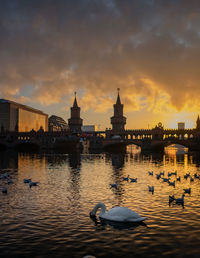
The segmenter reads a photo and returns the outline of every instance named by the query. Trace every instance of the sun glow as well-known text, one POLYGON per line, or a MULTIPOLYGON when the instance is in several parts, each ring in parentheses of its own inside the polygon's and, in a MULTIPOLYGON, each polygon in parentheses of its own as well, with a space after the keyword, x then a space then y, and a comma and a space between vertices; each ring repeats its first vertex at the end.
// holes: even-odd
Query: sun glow
POLYGON ((197 114, 196 117, 194 113, 187 112, 178 112, 180 113, 175 113, 171 115, 170 116, 167 120, 165 124, 166 126, 166 128, 177 129, 178 127, 178 123, 180 122, 184 122, 185 124, 185 128, 191 128, 191 129, 195 127, 195 123, 197 118, 197 114))

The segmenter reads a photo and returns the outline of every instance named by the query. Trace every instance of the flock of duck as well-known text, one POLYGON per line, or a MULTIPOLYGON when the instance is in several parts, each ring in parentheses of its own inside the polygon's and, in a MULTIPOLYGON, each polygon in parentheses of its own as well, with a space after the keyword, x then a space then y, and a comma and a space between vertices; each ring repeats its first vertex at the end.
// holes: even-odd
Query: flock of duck
MULTIPOLYGON (((169 186, 173 186, 175 189, 176 182, 181 182, 181 180, 186 180, 189 178, 190 182, 193 182, 195 178, 200 180, 200 174, 199 176, 196 172, 193 176, 189 173, 186 173, 183 177, 183 179, 181 178, 180 174, 178 177, 177 172, 178 171, 172 172, 168 172, 165 177, 165 173, 164 171, 157 174, 155 174, 155 175, 158 181, 160 178, 163 182, 168 183, 169 186), (174 180, 172 181, 171 182, 171 177, 174 176, 175 176, 174 180)), ((169 204, 173 202, 177 203, 175 204, 182 204, 180 205, 184 206, 184 198, 185 194, 191 194, 191 188, 192 187, 183 189, 183 193, 181 197, 177 198, 175 198, 174 194, 170 196, 169 194, 169 204)), ((153 195, 154 190, 154 186, 150 187, 149 185, 149 190, 153 195)), ((154 175, 153 171, 150 171, 148 172, 149 176, 153 176, 154 175)))
MULTIPOLYGON (((168 183, 169 186, 173 186, 175 189, 176 182, 181 182, 181 176, 179 176, 177 175, 177 171, 173 172, 168 172, 165 176, 165 172, 164 171, 157 174, 155 174, 157 180, 161 179, 163 182, 168 183), (175 178, 172 182, 171 177, 174 176, 175 176, 175 178)), ((175 198, 174 194, 170 196, 169 194, 169 203, 174 202, 177 204, 181 204, 184 205, 184 198, 185 194, 191 194, 191 188, 186 188, 182 190, 184 191, 181 198, 175 198)), ((200 181, 200 174, 199 176, 196 172, 192 177, 190 173, 186 173, 183 177, 186 181, 189 177, 190 182, 192 182, 196 179, 199 179, 200 181)), ((122 181, 133 182, 137 182, 137 178, 132 178, 128 175, 127 177, 123 177, 122 181)), ((155 188, 154 190, 154 186, 148 186, 148 191, 152 193, 153 195, 155 188)), ((117 183, 113 183, 109 185, 111 186, 109 187, 117 189, 118 188, 118 184, 117 183)), ((154 172, 152 171, 148 171, 148 175, 150 176, 154 176, 154 172)))
MULTIPOLYGON (((124 207, 115 207, 106 212, 106 206, 102 203, 98 203, 93 209, 90 213, 90 216, 95 216, 98 209, 101 208, 100 213, 99 215, 100 219, 104 219, 119 222, 140 222, 147 219, 146 217, 141 217, 140 215, 129 209, 124 207)), ((166 183, 168 183, 169 186, 173 186, 175 189, 176 182, 181 182, 182 179, 186 180, 189 178, 191 183, 192 182, 196 179, 200 180, 200 176, 196 172, 192 177, 190 173, 186 173, 183 177, 183 179, 179 176, 177 175, 177 171, 173 172, 168 172, 165 176, 165 172, 164 171, 157 174, 155 174, 157 180, 161 180, 166 183), (170 177, 175 176, 174 180, 172 181, 170 177)), ((173 195, 169 195, 169 204, 173 202, 176 204, 180 204, 184 207, 184 198, 185 194, 191 194, 191 188, 185 188, 181 197, 177 198, 176 199, 173 193, 173 195)), ((134 182, 137 183, 137 178, 132 178, 131 179, 129 175, 127 177, 123 177, 123 181, 132 182, 130 183, 134 182)), ((153 195, 154 191, 154 186, 148 186, 148 191, 152 193, 153 195)), ((117 183, 113 183, 109 185, 112 188, 118 189, 118 185, 117 183)), ((148 175, 150 176, 154 176, 154 172, 149 170, 148 175)))
MULTIPOLYGON (((117 222, 141 222, 147 219, 146 217, 142 217, 138 214, 130 209, 129 209, 125 207, 116 207, 112 208, 108 211, 106 211, 106 206, 102 203, 98 203, 92 210, 90 213, 90 216, 96 216, 96 213, 99 208, 100 210, 99 216, 101 220, 102 219, 117 222)), ((173 186, 175 189, 176 182, 177 182, 182 180, 181 176, 177 176, 177 171, 173 172, 169 172, 166 176, 164 171, 159 173, 160 174, 155 174, 157 180, 161 180, 166 183, 168 183, 169 186, 173 186), (172 176, 176 176, 172 182, 171 179, 172 176)), ((180 204, 184 206, 184 198, 185 194, 191 194, 191 188, 187 188, 182 190, 185 192, 181 195, 183 197, 175 198, 174 194, 170 196, 169 194, 169 203, 175 202, 176 204, 180 204)), ((0 179, 3 180, 4 184, 5 184, 9 185, 13 183, 12 179, 9 173, 5 172, 4 174, 0 175, 0 179)), ((189 178, 191 182, 195 180, 195 179, 199 179, 200 181, 200 176, 196 172, 193 176, 193 177, 189 174, 191 173, 186 173, 183 177, 185 181, 189 178)), ((39 182, 35 182, 28 178, 29 179, 24 179, 24 184, 29 184, 29 187, 37 186, 39 182)), ((122 180, 125 181, 133 183, 137 183, 137 178, 132 178, 131 179, 129 175, 127 177, 123 177, 122 180)), ((119 184, 115 183, 111 183, 109 187, 117 189, 119 184)), ((154 186, 148 186, 148 191, 152 193, 153 195, 155 188, 154 190, 154 186)), ((6 186, 2 186, 2 192, 3 194, 7 194, 7 190, 8 191, 6 186)), ((148 175, 150 176, 154 176, 154 172, 149 170, 148 175)))
MULTIPOLYGON (((5 184, 9 185, 13 183, 12 179, 9 173, 7 172, 6 172, 1 175, 0 176, 0 181, 1 179, 4 183, 5 184)), ((25 184, 28 183, 30 188, 33 186, 37 186, 39 182, 35 182, 30 179, 24 179, 24 182, 25 184)), ((7 194, 8 191, 6 186, 4 186, 6 185, 2 186, 1 191, 3 194, 7 194)))

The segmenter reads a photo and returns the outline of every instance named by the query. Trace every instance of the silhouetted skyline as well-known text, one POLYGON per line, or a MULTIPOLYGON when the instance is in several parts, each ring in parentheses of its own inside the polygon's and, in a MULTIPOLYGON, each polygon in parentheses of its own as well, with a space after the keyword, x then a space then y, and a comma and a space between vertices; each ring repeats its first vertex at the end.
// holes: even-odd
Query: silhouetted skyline
POLYGON ((37 1, 33 0, 12 0, 8 1, 1 1, 0 16, 0 98, 9 99, 42 110, 50 115, 57 115, 63 117, 66 121, 70 116, 70 108, 72 104, 74 91, 77 91, 78 102, 81 109, 81 116, 85 124, 95 124, 101 128, 110 127, 110 118, 113 114, 112 106, 116 99, 116 89, 120 88, 121 101, 124 105, 124 114, 127 119, 126 128, 152 128, 160 121, 168 128, 176 128, 178 122, 185 122, 186 128, 193 128, 200 109, 199 99, 200 91, 199 83, 200 75, 198 69, 200 60, 199 51, 200 2, 196 0, 168 0, 160 1, 136 0, 128 1, 114 0, 90 1, 78 0, 74 1, 46 0, 37 1))

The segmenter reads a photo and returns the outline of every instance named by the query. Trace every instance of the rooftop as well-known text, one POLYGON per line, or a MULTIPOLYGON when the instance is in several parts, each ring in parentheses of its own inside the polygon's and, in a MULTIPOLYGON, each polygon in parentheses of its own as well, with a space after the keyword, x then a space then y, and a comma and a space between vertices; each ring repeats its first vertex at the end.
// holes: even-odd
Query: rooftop
POLYGON ((0 99, 0 103, 4 103, 17 105, 17 106, 22 108, 25 109, 35 112, 45 115, 49 115, 40 110, 27 106, 13 101, 4 99, 0 99))

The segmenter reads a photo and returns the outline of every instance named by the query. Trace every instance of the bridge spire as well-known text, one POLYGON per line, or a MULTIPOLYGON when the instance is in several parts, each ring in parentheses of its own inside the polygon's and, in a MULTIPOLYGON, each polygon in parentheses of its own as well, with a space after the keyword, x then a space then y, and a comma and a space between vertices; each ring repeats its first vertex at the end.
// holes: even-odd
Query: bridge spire
POLYGON ((121 105, 120 95, 119 94, 120 88, 117 88, 118 94, 116 103, 117 105, 121 105))
POLYGON ((73 107, 78 107, 77 101, 76 98, 76 94, 77 94, 75 90, 74 95, 75 95, 74 100, 73 107))
POLYGON ((74 98, 74 102, 72 107, 71 108, 71 116, 68 120, 68 125, 69 127, 71 132, 76 133, 81 133, 81 128, 83 121, 84 120, 80 118, 80 107, 78 107, 76 96, 76 92, 74 92, 75 97, 74 98))
POLYGON ((119 133, 123 131, 124 131, 124 127, 126 123, 126 117, 123 116, 123 104, 121 104, 120 96, 119 93, 120 89, 118 88, 117 90, 118 92, 116 104, 113 105, 114 109, 114 116, 111 117, 112 130, 116 132, 114 133, 119 133))
POLYGON ((196 129, 200 130, 200 121, 199 114, 196 121, 196 129))

